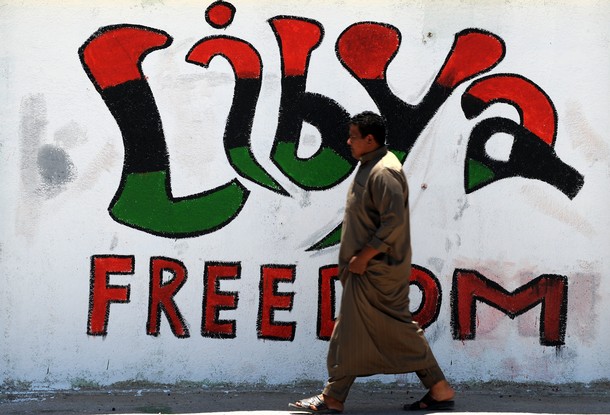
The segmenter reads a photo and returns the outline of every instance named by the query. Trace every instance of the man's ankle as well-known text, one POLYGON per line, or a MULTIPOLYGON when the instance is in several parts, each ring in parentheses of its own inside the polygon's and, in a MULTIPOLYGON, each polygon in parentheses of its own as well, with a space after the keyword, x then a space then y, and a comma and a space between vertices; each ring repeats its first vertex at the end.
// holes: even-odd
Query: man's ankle
POLYGON ((322 398, 328 407, 332 409, 336 409, 343 410, 343 402, 340 401, 334 398, 324 394, 322 394, 322 398))
POLYGON ((452 399, 455 394, 455 392, 448 382, 445 380, 438 382, 431 387, 429 391, 434 399, 441 400, 448 400, 452 399))

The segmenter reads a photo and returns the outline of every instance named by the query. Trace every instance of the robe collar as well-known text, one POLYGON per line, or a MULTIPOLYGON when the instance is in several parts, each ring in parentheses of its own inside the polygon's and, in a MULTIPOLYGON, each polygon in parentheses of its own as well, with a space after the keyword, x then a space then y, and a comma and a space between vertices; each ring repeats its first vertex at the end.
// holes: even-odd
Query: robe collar
POLYGON ((366 164, 370 161, 375 159, 379 159, 386 155, 388 151, 387 146, 384 145, 372 151, 363 155, 360 159, 361 164, 366 164))

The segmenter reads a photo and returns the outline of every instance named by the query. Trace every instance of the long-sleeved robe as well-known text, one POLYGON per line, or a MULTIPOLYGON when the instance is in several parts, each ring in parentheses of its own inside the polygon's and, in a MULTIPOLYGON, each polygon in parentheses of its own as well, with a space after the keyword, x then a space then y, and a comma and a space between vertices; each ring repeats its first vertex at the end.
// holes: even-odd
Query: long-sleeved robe
POLYGON ((400 162, 385 146, 363 156, 354 180, 348 192, 339 255, 339 273, 343 288, 340 310, 330 342, 327 362, 329 375, 333 377, 412 372, 428 368, 437 364, 420 327, 412 321, 409 309, 409 283, 411 268, 411 255, 407 181, 400 162), (382 252, 370 261, 363 276, 348 272, 349 262, 366 244, 382 252))

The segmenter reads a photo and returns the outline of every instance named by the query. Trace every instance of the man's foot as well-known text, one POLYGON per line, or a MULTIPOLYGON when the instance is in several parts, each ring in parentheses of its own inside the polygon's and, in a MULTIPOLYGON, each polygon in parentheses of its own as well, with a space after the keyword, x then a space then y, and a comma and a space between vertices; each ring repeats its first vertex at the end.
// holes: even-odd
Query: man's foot
POLYGON ((422 399, 411 404, 405 404, 402 409, 409 411, 428 410, 433 411, 450 410, 454 410, 455 402, 452 400, 447 400, 439 401, 433 398, 429 391, 422 399))
POLYGON ((451 410, 454 408, 455 404, 454 400, 455 392, 448 382, 444 380, 435 384, 422 399, 411 404, 405 404, 402 409, 411 411, 416 410, 451 410))
POLYGON ((321 394, 309 398, 298 401, 294 403, 289 403, 289 406, 313 413, 326 414, 339 414, 343 412, 343 403, 326 395, 321 394))

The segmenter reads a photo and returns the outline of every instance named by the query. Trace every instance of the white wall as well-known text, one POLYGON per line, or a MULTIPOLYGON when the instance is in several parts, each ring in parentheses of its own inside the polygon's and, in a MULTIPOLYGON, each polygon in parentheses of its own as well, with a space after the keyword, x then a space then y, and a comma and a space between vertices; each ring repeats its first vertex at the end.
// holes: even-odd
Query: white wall
MULTIPOLYGON (((280 50, 267 19, 282 15, 313 19, 324 27, 324 39, 311 56, 306 88, 336 101, 350 114, 377 107, 365 90, 337 59, 334 46, 342 31, 356 22, 370 21, 391 24, 400 31, 402 43, 387 72, 388 84, 400 99, 415 106, 426 94, 461 31, 477 27, 493 34, 505 42, 505 56, 492 70, 458 85, 418 137, 404 164, 411 190, 413 261, 440 281, 439 314, 425 331, 442 366, 452 381, 486 380, 584 382, 607 378, 610 299, 609 229, 610 93, 610 3, 590 1, 412 1, 231 1, 237 12, 227 29, 215 29, 205 21, 205 1, 132 1, 8 2, 0 15, 1 200, 0 291, 0 380, 5 386, 24 381, 34 387, 66 387, 83 381, 106 385, 125 380, 277 383, 325 378, 326 341, 317 338, 319 269, 336 263, 337 246, 315 251, 306 250, 339 224, 349 177, 323 190, 309 190, 289 179, 271 159, 281 95, 280 50), (142 66, 161 116, 169 156, 173 196, 180 197, 211 190, 236 178, 250 193, 237 217, 213 231, 195 237, 160 236, 119 223, 107 211, 121 180, 125 152, 120 129, 80 62, 78 50, 99 27, 129 23, 166 31, 174 43, 145 57, 142 66), (475 118, 468 120, 459 104, 467 88, 479 79, 494 74, 515 74, 530 80, 550 99, 556 111, 555 160, 573 168, 585 181, 571 199, 554 184, 523 177, 509 177, 467 193, 464 176, 470 135, 477 122, 497 116, 521 122, 519 110, 499 102, 475 118), (245 39, 259 52, 263 63, 262 86, 250 138, 251 150, 258 164, 290 194, 282 195, 239 175, 227 159, 222 137, 234 91, 234 73, 223 57, 215 57, 208 69, 185 62, 185 56, 198 40, 216 34, 245 39), (483 302, 477 302, 474 339, 462 339, 454 334, 452 291, 456 270, 470 270, 511 292, 544 274, 567 278, 567 305, 564 314, 556 313, 547 320, 566 332, 556 346, 542 344, 540 328, 541 304, 513 319, 483 302), (187 338, 175 337, 163 312, 158 336, 147 335, 151 257, 163 257, 182 262, 189 277, 174 298, 190 332, 187 338), (89 334, 92 256, 133 256, 134 273, 109 275, 109 284, 130 287, 129 303, 110 303, 106 336, 89 334), (221 281, 219 291, 239 293, 238 308, 220 312, 220 319, 236 321, 235 337, 222 339, 201 336, 204 269, 208 263, 239 264, 241 278, 221 281), (294 269, 294 282, 279 282, 278 291, 295 294, 292 308, 275 312, 275 321, 297 322, 293 339, 274 340, 258 338, 261 267, 269 265, 294 269)), ((304 125, 298 155, 306 160, 318 150, 321 138, 314 126, 304 125)), ((507 136, 498 136, 486 147, 489 156, 508 159, 507 136)), ((529 168, 541 160, 527 150, 531 157, 516 163, 529 168)), ((413 288, 412 309, 416 309, 422 294, 413 288)), ((534 122, 551 129, 534 113, 534 122)), ((524 304, 514 297, 505 304, 524 304)))

